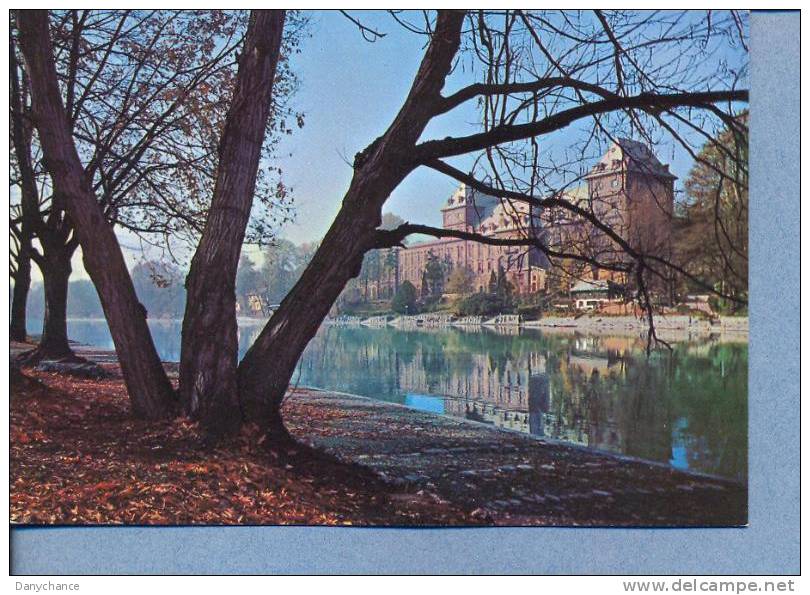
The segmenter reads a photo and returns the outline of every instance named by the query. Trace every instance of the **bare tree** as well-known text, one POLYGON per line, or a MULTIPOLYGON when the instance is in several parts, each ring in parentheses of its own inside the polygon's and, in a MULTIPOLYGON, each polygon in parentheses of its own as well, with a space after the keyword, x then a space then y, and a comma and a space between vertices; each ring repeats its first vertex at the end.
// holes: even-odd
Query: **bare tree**
POLYGON ((63 105, 50 40, 47 11, 25 10, 18 13, 21 46, 25 57, 32 88, 32 111, 56 194, 65 198, 64 208, 76 226, 76 234, 83 248, 84 264, 99 293, 127 385, 133 412, 137 415, 153 418, 165 417, 171 409, 174 400, 173 391, 160 362, 146 323, 146 313, 137 298, 121 249, 86 176, 72 137, 68 113, 63 105))
POLYGON ((12 340, 23 341, 27 340, 26 304, 31 281, 32 244, 36 222, 37 202, 37 192, 30 154, 32 127, 23 118, 18 117, 27 101, 27 86, 20 84, 15 44, 11 41, 9 50, 10 62, 10 80, 11 140, 14 154, 20 157, 11 160, 12 177, 17 181, 21 195, 20 205, 12 205, 10 216, 11 245, 10 256, 10 271, 14 284, 11 309, 10 336, 12 340))
MULTIPOLYGON (((203 228, 213 188, 218 156, 218 144, 236 74, 235 57, 247 24, 245 11, 190 11, 71 10, 48 12, 57 74, 76 148, 107 220, 172 257, 179 241, 193 247, 203 228)), ((31 252, 41 269, 46 287, 47 307, 42 340, 33 357, 62 357, 71 354, 66 335, 65 314, 70 261, 78 243, 60 198, 55 194, 30 117, 28 79, 24 64, 17 62, 17 33, 12 26, 11 48, 12 128, 29 134, 14 134, 12 161, 19 173, 16 180, 21 204, 30 204, 27 229, 37 240, 31 252)), ((278 167, 269 166, 259 170, 255 205, 247 238, 256 243, 271 239, 275 224, 290 218, 290 198, 278 175, 278 167)), ((267 121, 267 141, 262 148, 263 158, 270 158, 280 137, 290 131, 289 119, 301 120, 285 105, 296 84, 286 60, 279 67, 277 91, 272 102, 272 118, 267 121)), ((294 50, 302 20, 295 18, 283 39, 288 52, 294 50)), ((21 293, 25 283, 14 283, 21 293)))
POLYGON ((26 309, 31 280, 31 235, 27 228, 23 231, 21 209, 16 205, 12 205, 10 213, 10 248, 9 252, 10 278, 14 281, 10 317, 10 340, 23 342, 27 341, 27 314, 26 309))
MULTIPOLYGON (((616 122, 630 122, 630 130, 647 139, 654 125, 683 142, 677 126, 699 133, 705 126, 694 115, 708 115, 723 122, 731 112, 733 103, 747 100, 747 91, 735 88, 739 73, 694 66, 715 56, 718 40, 739 44, 737 14, 721 18, 691 14, 619 13, 612 14, 532 13, 505 11, 469 13, 441 11, 423 32, 430 40, 405 102, 388 129, 354 159, 354 175, 339 212, 310 264, 246 354, 239 367, 239 388, 244 412, 284 436, 279 409, 298 358, 349 279, 357 275, 367 250, 398 245, 413 232, 499 245, 533 246, 553 258, 582 260, 632 276, 652 323, 652 303, 645 275, 664 275, 663 269, 676 266, 602 220, 599 209, 567 200, 560 174, 571 170, 541 152, 540 139, 587 121, 593 129, 586 142, 616 132, 616 122), (530 204, 539 214, 558 208, 599 230, 621 258, 600 259, 584 253, 559 251, 541 240, 535 216, 515 238, 492 237, 475 230, 450 230, 406 223, 393 230, 380 230, 382 207, 392 191, 410 172, 424 165, 503 200, 530 204), (427 125, 436 118, 476 98, 482 102, 482 131, 465 136, 419 141, 427 125), (445 96, 441 93, 448 76, 463 59, 479 65, 485 79, 445 96), (470 173, 448 163, 447 159, 479 153, 470 173), (457 55, 464 41, 467 52, 457 55)), ((587 145, 575 147, 579 164, 587 152, 587 145)))

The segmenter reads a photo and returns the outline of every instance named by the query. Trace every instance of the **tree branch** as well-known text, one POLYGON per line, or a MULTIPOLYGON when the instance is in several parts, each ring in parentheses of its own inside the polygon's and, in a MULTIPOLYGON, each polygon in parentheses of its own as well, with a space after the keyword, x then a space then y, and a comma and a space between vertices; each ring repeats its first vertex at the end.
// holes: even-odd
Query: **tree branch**
POLYGON ((464 154, 501 144, 542 135, 561 129, 580 119, 623 109, 642 109, 649 111, 665 110, 677 107, 690 107, 705 108, 714 103, 728 101, 747 101, 749 94, 747 90, 727 90, 723 91, 691 92, 668 94, 643 93, 628 97, 616 96, 582 105, 562 111, 537 121, 523 124, 499 126, 487 131, 463 137, 450 137, 439 140, 427 141, 416 146, 412 159, 419 164, 424 164, 434 159, 464 154))
POLYGON ((561 198, 559 194, 544 198, 540 198, 515 191, 495 188, 486 184, 440 160, 435 160, 425 164, 425 165, 460 181, 482 193, 507 199, 523 202, 542 209, 561 208, 584 219, 606 234, 611 239, 631 257, 636 258, 638 254, 619 234, 608 225, 603 222, 593 213, 561 198))
POLYGON ((475 83, 463 88, 449 96, 445 97, 436 115, 445 113, 467 101, 479 95, 484 96, 529 93, 533 93, 557 87, 569 88, 594 93, 604 98, 615 97, 613 93, 596 84, 590 83, 566 76, 560 77, 546 77, 534 81, 496 84, 475 83))
MULTIPOLYGON (((631 259, 637 262, 645 261, 646 270, 664 279, 662 272, 650 266, 650 262, 654 262, 663 267, 671 269, 696 285, 717 296, 742 304, 748 303, 735 296, 725 294, 670 260, 653 254, 639 252, 609 225, 602 221, 593 213, 560 197, 559 193, 546 198, 540 198, 514 191, 494 188, 440 160, 435 160, 425 165, 458 180, 481 193, 526 203, 539 208, 561 208, 579 217, 605 234, 631 259)), ((420 233, 437 237, 454 237, 493 245, 510 246, 536 246, 549 257, 575 259, 608 270, 627 271, 633 268, 622 264, 609 263, 575 253, 564 253, 555 251, 542 243, 539 238, 495 238, 477 233, 442 229, 411 224, 407 224, 396 229, 401 236, 396 242, 396 235, 379 230, 375 240, 384 244, 372 247, 391 247, 401 245, 407 235, 420 233)))
POLYGON ((541 238, 535 237, 501 238, 478 233, 452 229, 439 228, 420 224, 405 223, 391 230, 376 230, 370 249, 375 249, 398 247, 407 248, 403 243, 408 236, 416 234, 429 235, 438 238, 452 238, 466 240, 488 245, 536 248, 551 258, 572 259, 598 266, 604 269, 620 272, 631 272, 634 266, 630 263, 603 263, 582 254, 558 252, 543 244, 541 238))

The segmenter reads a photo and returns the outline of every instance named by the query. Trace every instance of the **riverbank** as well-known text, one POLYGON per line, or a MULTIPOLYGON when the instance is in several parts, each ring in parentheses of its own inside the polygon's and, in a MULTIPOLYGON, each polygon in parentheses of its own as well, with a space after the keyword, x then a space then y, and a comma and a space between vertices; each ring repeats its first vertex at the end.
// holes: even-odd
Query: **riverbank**
MULTIPOLYGON (((721 317, 711 320, 704 318, 682 315, 655 315, 652 320, 656 330, 677 331, 687 331, 695 334, 730 333, 742 333, 747 335, 749 326, 747 317, 721 317)), ((642 317, 626 316, 603 316, 595 314, 577 317, 548 317, 523 323, 526 326, 544 328, 573 328, 583 330, 633 330, 646 329, 650 326, 648 319, 642 317)))
MULTIPOLYGON (((586 332, 622 334, 646 332, 649 328, 649 320, 645 317, 590 314, 579 316, 554 316, 528 320, 513 314, 502 314, 490 316, 471 316, 457 317, 450 314, 429 313, 409 316, 382 315, 365 318, 346 316, 326 320, 326 324, 381 328, 391 326, 405 330, 421 328, 517 328, 566 329, 572 332, 586 332)), ((679 338, 721 336, 743 341, 747 341, 749 326, 747 317, 719 317, 712 319, 682 315, 655 315, 653 321, 657 336, 679 338)))
POLYGON ((111 354, 93 351, 110 377, 96 380, 31 369, 13 380, 11 399, 11 486, 12 522, 56 524, 121 523, 456 525, 728 526, 746 523, 746 487, 731 481, 685 473, 669 467, 568 446, 351 395, 304 389, 292 391, 284 406, 284 417, 293 435, 308 447, 291 457, 256 447, 247 434, 213 451, 203 448, 196 424, 184 419, 152 425, 130 419, 124 387, 111 354))
POLYGON ((288 422, 295 435, 349 463, 372 469, 385 481, 457 506, 469 513, 470 517, 498 525, 628 526, 726 526, 746 524, 746 491, 743 485, 722 479, 681 472, 666 466, 498 430, 487 425, 419 412, 405 407, 344 394, 309 390, 296 392, 291 398, 308 415, 303 419, 292 416, 288 422), (323 428, 313 435, 307 431, 309 415, 331 410, 323 428))

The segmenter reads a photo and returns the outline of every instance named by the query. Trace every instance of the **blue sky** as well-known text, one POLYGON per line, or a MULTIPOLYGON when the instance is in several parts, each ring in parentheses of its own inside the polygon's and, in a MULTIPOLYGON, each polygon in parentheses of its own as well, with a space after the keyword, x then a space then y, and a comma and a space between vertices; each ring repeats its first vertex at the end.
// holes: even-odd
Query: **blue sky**
MULTIPOLYGON (((302 52, 294 57, 293 66, 300 79, 300 88, 292 102, 295 109, 306 113, 306 125, 283 142, 280 153, 286 183, 292 187, 297 207, 297 221, 280 229, 280 235, 298 243, 321 238, 336 214, 352 173, 350 163, 355 155, 383 132, 394 117, 406 95, 423 53, 425 38, 406 31, 382 11, 353 12, 363 23, 387 35, 373 43, 364 40, 357 27, 337 11, 313 12, 309 37, 302 45, 302 52)), ((424 167, 414 172, 394 191, 385 208, 410 221, 436 225, 441 223, 439 208, 458 184, 453 180, 424 167)), ((432 123, 423 138, 467 134, 477 131, 475 102, 469 103, 432 123)), ((671 165, 672 172, 682 180, 687 176, 693 161, 684 150, 670 145, 658 151, 660 160, 671 165)), ((469 73, 459 69, 448 79, 445 94, 471 82, 469 73)), ((574 135, 578 132, 573 128, 558 134, 574 135)), ((464 160, 455 160, 456 165, 463 164, 464 160)))
MULTIPOLYGON (((356 26, 337 11, 325 11, 314 14, 310 27, 311 37, 304 42, 301 54, 294 57, 294 68, 300 79, 300 88, 293 100, 294 108, 306 113, 306 125, 283 143, 279 155, 293 154, 282 159, 285 180, 293 189, 298 212, 297 223, 284 227, 282 235, 296 242, 315 240, 323 236, 336 213, 352 175, 351 162, 354 156, 382 133, 394 117, 407 93, 423 53, 424 38, 403 30, 385 13, 362 13, 363 22, 388 34, 374 43, 365 41, 356 26)), ((385 208, 407 219, 429 223, 439 223, 439 202, 449 196, 456 185, 453 180, 423 168, 410 175, 392 195, 385 208)), ((441 137, 471 129, 476 112, 470 108, 459 110, 432 124, 426 135, 441 137)))

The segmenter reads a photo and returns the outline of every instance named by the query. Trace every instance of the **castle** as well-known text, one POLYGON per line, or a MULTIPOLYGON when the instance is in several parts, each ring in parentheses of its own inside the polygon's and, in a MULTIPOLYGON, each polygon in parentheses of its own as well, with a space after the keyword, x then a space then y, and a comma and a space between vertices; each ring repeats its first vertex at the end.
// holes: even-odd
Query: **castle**
MULTIPOLYGON (((452 238, 443 238, 437 240, 419 243, 400 251, 398 257, 399 282, 410 281, 421 293, 423 289, 423 274, 429 258, 437 258, 445 265, 448 276, 453 269, 463 266, 471 275, 473 291, 486 292, 494 274, 501 268, 517 293, 535 293, 544 287, 545 269, 548 264, 542 252, 535 247, 490 245, 472 241, 452 238)), ((448 200, 442 211, 444 228, 478 233, 495 238, 525 237, 537 220, 526 203, 508 202, 477 192, 462 184, 448 200)))
MULTIPOLYGON (((559 197, 592 214, 619 234, 632 248, 666 258, 670 251, 675 178, 646 145, 633 140, 617 139, 584 178, 584 185, 559 193, 559 197)), ((625 260, 627 256, 606 234, 583 219, 560 207, 540 211, 526 203, 501 199, 478 192, 462 183, 442 208, 443 228, 476 233, 495 238, 537 238, 550 249, 561 253, 578 254, 599 262, 609 263, 625 260)), ((404 281, 412 283, 420 294, 425 295, 425 271, 429 261, 438 259, 443 266, 446 281, 454 269, 462 267, 468 271, 473 291, 486 292, 497 274, 505 275, 515 293, 530 294, 545 290, 550 263, 543 251, 534 246, 498 246, 454 238, 441 239, 417 243, 396 251, 396 267, 370 285, 364 298, 373 299, 389 299, 404 281)), ((627 281, 609 270, 591 266, 589 271, 578 271, 577 276, 623 283, 627 281)))

